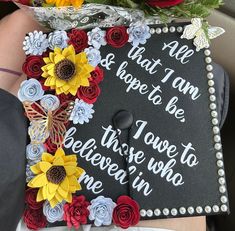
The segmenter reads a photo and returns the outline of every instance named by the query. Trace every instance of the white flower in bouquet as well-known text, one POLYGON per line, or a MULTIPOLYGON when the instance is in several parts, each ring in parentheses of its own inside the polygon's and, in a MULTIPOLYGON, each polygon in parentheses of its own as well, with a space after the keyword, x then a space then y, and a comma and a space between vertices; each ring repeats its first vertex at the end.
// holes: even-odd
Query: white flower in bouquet
POLYGON ((69 39, 66 32, 65 31, 61 31, 57 30, 59 31, 55 31, 49 34, 48 39, 49 47, 52 51, 53 50, 57 47, 61 48, 62 49, 66 48, 68 45, 68 43, 67 43, 69 39))
POLYGON ((105 40, 106 35, 106 31, 101 30, 101 29, 97 27, 95 28, 91 31, 87 33, 88 37, 88 44, 92 46, 97 49, 100 49, 101 46, 103 46, 107 45, 106 38, 105 40))
POLYGON ((92 47, 88 47, 90 48, 86 48, 84 51, 87 55, 88 60, 89 64, 95 67, 101 62, 101 54, 99 50, 92 47))

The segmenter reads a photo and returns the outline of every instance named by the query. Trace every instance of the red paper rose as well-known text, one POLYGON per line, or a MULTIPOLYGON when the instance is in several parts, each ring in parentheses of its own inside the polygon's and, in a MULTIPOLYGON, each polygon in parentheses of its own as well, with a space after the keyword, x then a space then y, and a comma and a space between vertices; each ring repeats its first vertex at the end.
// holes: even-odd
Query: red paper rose
POLYGON ((67 223, 68 228, 70 228, 74 227, 77 229, 79 229, 80 225, 83 224, 81 225, 87 224, 87 219, 89 215, 89 211, 87 208, 90 204, 86 199, 84 196, 74 196, 71 204, 66 203, 64 206, 64 221, 68 222, 67 223))
POLYGON ((108 44, 116 48, 118 48, 122 47, 128 42, 129 36, 127 32, 127 31, 126 27, 122 26, 118 26, 110 28, 109 28, 106 33, 106 40, 108 44))
POLYGON ((83 100, 85 102, 89 104, 94 104, 92 103, 96 102, 97 98, 100 94, 101 91, 98 85, 95 81, 90 81, 90 86, 86 87, 80 87, 78 90, 77 94, 78 98, 83 100))
POLYGON ((147 3, 149 5, 153 7, 157 7, 164 8, 174 6, 179 4, 183 2, 185 0, 148 0, 147 3))
POLYGON ((69 44, 74 46, 76 53, 80 53, 82 51, 86 48, 88 47, 88 37, 86 32, 82 30, 75 29, 71 29, 73 30, 69 33, 68 32, 68 36, 70 39, 68 43, 69 43, 69 44))
POLYGON ((45 64, 42 57, 40 56, 28 56, 26 59, 25 63, 23 65, 22 69, 25 74, 30 78, 38 78, 42 75, 43 71, 41 69, 45 64))
POLYGON ((44 144, 45 147, 48 153, 54 154, 58 148, 57 145, 53 144, 50 138, 48 138, 44 144))
POLYGON ((117 205, 114 209, 113 214, 113 223, 117 225, 124 229, 127 229, 128 227, 137 225, 140 219, 139 207, 138 203, 129 197, 127 196, 120 196, 117 201, 117 205))
POLYGON ((26 190, 25 199, 26 204, 32 209, 37 210, 43 207, 43 200, 42 202, 38 202, 36 201, 38 190, 39 189, 37 189, 30 188, 26 190))
POLYGON ((67 95, 63 93, 59 95, 56 96, 59 98, 61 105, 63 102, 70 101, 75 101, 76 98, 77 97, 70 94, 67 94, 67 95))
POLYGON ((103 81, 104 76, 104 72, 103 69, 97 66, 93 72, 91 72, 91 75, 90 80, 96 82, 98 84, 102 81, 103 81))
POLYGON ((38 209, 36 210, 29 208, 25 210, 23 215, 23 219, 25 223, 28 228, 28 229, 35 230, 41 229, 45 227, 46 227, 47 222, 46 218, 43 214, 43 213, 42 209, 38 209))

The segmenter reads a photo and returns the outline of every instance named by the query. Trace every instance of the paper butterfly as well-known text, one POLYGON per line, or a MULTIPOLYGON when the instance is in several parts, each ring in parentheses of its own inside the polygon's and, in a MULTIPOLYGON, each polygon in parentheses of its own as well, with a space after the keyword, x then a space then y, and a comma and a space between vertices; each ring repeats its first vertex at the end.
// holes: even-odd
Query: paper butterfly
POLYGON ((37 144, 44 143, 49 136, 51 140, 59 149, 63 143, 64 138, 66 131, 66 123, 68 122, 71 112, 73 108, 74 102, 68 101, 61 104, 60 108, 53 111, 49 111, 45 110, 42 106, 37 103, 33 102, 23 102, 24 106, 27 116, 31 123, 28 132, 32 143, 37 144))
POLYGON ((182 40, 184 38, 189 40, 194 39, 194 41, 193 43, 196 47, 196 51, 200 51, 201 49, 209 47, 210 38, 211 39, 213 39, 223 34, 225 31, 224 29, 220 27, 216 27, 208 26, 207 31, 208 29, 208 33, 206 33, 206 29, 204 28, 203 27, 202 19, 198 18, 193 18, 191 21, 192 24, 186 26, 184 30, 182 37, 181 35, 182 40))

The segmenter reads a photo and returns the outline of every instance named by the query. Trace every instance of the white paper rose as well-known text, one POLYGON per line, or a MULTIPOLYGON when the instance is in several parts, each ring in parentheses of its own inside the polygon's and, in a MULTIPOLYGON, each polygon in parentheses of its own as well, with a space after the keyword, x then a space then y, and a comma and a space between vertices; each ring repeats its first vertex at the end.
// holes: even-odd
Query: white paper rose
POLYGON ((68 45, 68 43, 67 43, 69 39, 66 32, 64 31, 58 31, 60 30, 52 32, 51 32, 48 37, 49 48, 52 50, 53 50, 57 47, 61 48, 62 49, 66 48, 68 45))
POLYGON ((82 100, 76 99, 75 102, 75 104, 69 119, 71 122, 72 120, 74 124, 81 124, 88 123, 90 119, 94 118, 93 117, 94 110, 91 108, 93 108, 93 104, 88 104, 86 103, 82 100))
POLYGON ((41 144, 28 144, 26 148, 26 157, 28 160, 35 161, 40 161, 41 159, 42 153, 45 152, 45 149, 43 145, 41 144))
POLYGON ((53 208, 51 207, 49 202, 47 200, 43 205, 43 213, 47 219, 48 222, 53 223, 58 221, 62 221, 63 219, 64 212, 63 208, 65 203, 63 202, 58 204, 53 208))
POLYGON ((57 96, 49 94, 45 95, 44 95, 41 100, 40 102, 41 106, 47 110, 53 111, 57 109, 58 107, 59 109, 60 101, 57 96))
POLYGON ((35 32, 30 32, 25 38, 24 42, 23 43, 23 50, 24 50, 26 55, 41 55, 47 50, 48 46, 48 43, 47 36, 45 33, 44 35, 42 31, 33 31, 35 32))
POLYGON ((101 29, 97 27, 95 28, 91 31, 87 33, 88 37, 88 44, 92 46, 97 49, 100 49, 101 46, 103 46, 107 45, 106 38, 105 40, 106 35, 106 31, 101 30, 101 29))
POLYGON ((112 200, 111 198, 105 198, 104 196, 100 196, 95 199, 91 201, 91 205, 87 207, 90 212, 89 218, 92 222, 94 220, 95 227, 96 226, 100 226, 104 225, 106 226, 111 225, 112 221, 112 219, 113 211, 116 206, 116 205, 112 200))
POLYGON ((94 67, 96 67, 101 61, 101 56, 100 51, 92 47, 88 47, 90 48, 86 48, 84 51, 87 55, 87 57, 89 64, 93 66, 94 67))
POLYGON ((21 83, 20 88, 18 92, 18 97, 21 102, 28 101, 34 102, 39 100, 43 97, 44 93, 44 91, 42 88, 41 84, 38 80, 34 79, 28 79, 30 80, 26 80, 21 83))
POLYGON ((138 21, 140 22, 132 23, 130 26, 127 30, 127 31, 129 35, 129 39, 128 41, 134 46, 138 46, 140 44, 144 45, 151 36, 150 31, 149 25, 148 27, 145 23, 138 21))

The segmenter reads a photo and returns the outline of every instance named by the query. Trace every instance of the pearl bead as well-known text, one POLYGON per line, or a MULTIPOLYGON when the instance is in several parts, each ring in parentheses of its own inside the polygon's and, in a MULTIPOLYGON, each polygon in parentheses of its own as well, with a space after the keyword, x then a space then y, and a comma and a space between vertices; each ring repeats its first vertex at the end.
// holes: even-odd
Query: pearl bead
POLYGON ((221 152, 217 152, 216 155, 217 160, 218 159, 222 159, 223 157, 222 153, 221 152))
POLYGON ((212 210, 210 206, 206 206, 205 209, 206 214, 207 213, 211 213, 212 210))
POLYGON ((183 207, 182 206, 179 210, 180 214, 184 215, 186 213, 186 209, 183 207))
POLYGON ((218 172, 219 177, 220 176, 224 176, 225 174, 224 170, 223 169, 219 169, 218 172))
POLYGON ((169 214, 169 209, 165 208, 163 210, 163 214, 166 216, 170 215, 169 214))
POLYGON ((228 198, 226 196, 222 196, 221 199, 222 204, 223 203, 227 203, 228 202, 228 198))
POLYGON ((155 216, 160 216, 161 214, 161 213, 160 209, 155 209, 154 212, 155 216))
POLYGON ((206 56, 210 56, 211 55, 211 51, 207 49, 204 51, 204 53, 206 56))
POLYGON ((214 126, 213 129, 214 134, 218 134, 220 132, 220 128, 218 126, 214 126))
POLYGON ((212 72, 209 72, 207 75, 208 79, 213 79, 214 75, 212 72))
POLYGON ((199 214, 200 214, 204 211, 203 210, 201 206, 199 206, 196 208, 196 212, 199 214))
POLYGON ((156 32, 157 34, 161 34, 162 31, 161 28, 156 28, 156 32))
POLYGON ((176 31, 176 28, 172 26, 171 26, 169 30, 172 34, 173 33, 176 31))
POLYGON ((214 146, 214 147, 216 150, 220 150, 222 147, 223 146, 219 143, 216 143, 214 146))
POLYGON ((226 183, 225 178, 221 177, 220 177, 218 181, 220 185, 224 185, 226 183))
POLYGON ((218 162, 217 160, 217 166, 219 167, 223 167, 224 166, 223 161, 219 160, 218 162))
POLYGON ((215 88, 211 87, 208 89, 208 90, 210 94, 214 94, 215 92, 215 88))
POLYGON ((225 193, 226 191, 226 187, 224 186, 220 186, 219 189, 220 193, 225 193))
POLYGON ((174 216, 176 216, 178 213, 177 209, 173 208, 171 211, 171 214, 174 216))
POLYGON ((211 114, 212 117, 217 117, 218 115, 217 111, 212 111, 211 114))
POLYGON ((210 101, 212 101, 212 102, 216 101, 216 96, 215 95, 211 95, 210 97, 210 101))
POLYGON ((228 209, 227 205, 222 205, 221 208, 222 213, 223 212, 227 212, 228 210, 228 209))
POLYGON ((215 135, 214 138, 215 143, 216 142, 220 142, 221 141, 221 137, 219 135, 215 135))
POLYGON ((206 57, 205 62, 208 64, 212 62, 212 59, 210 57, 206 57))
POLYGON ((213 66, 211 65, 207 65, 206 69, 208 70, 206 71, 212 71, 213 70, 213 66))
POLYGON ((210 87, 214 86, 214 84, 215 84, 213 80, 210 80, 209 79, 208 84, 210 87))
POLYGON ((218 119, 214 118, 213 120, 212 118, 212 124, 214 125, 218 125, 218 119))
POLYGON ((178 28, 177 26, 177 32, 181 33, 183 30, 183 28, 179 26, 178 28))
POLYGON ((187 210, 189 214, 193 214, 194 212, 194 208, 193 207, 189 207, 187 210))
POLYGON ((145 217, 147 214, 146 210, 142 209, 141 208, 140 213, 141 217, 145 217))
POLYGON ((163 27, 162 31, 164 32, 162 33, 168 33, 169 30, 168 27, 163 27))
POLYGON ((211 208, 214 210, 212 211, 216 213, 219 212, 219 206, 215 205, 211 208))
POLYGON ((150 29, 150 34, 154 34, 155 33, 155 29, 153 28, 150 29))
POLYGON ((147 215, 148 217, 152 217, 153 215, 153 211, 149 209, 148 211, 147 209, 147 215))
POLYGON ((210 105, 210 109, 213 110, 215 110, 217 106, 216 105, 215 103, 211 103, 210 105))

